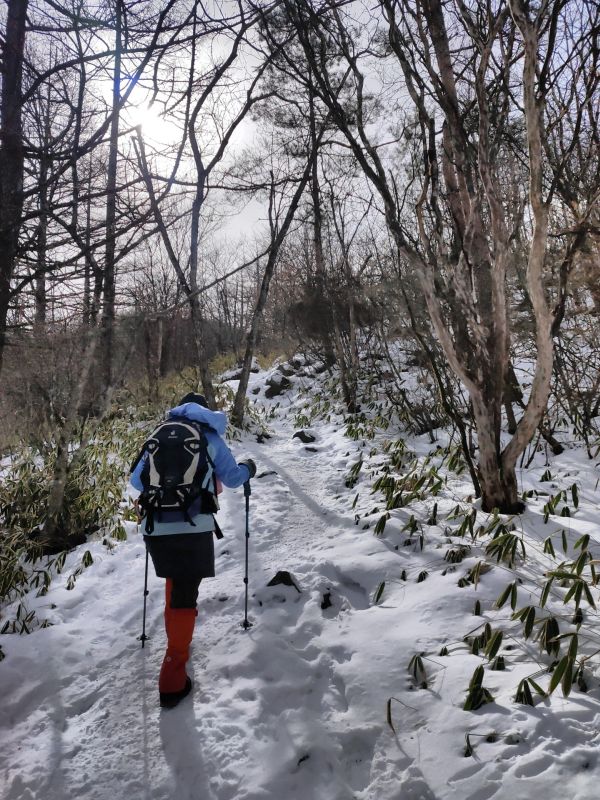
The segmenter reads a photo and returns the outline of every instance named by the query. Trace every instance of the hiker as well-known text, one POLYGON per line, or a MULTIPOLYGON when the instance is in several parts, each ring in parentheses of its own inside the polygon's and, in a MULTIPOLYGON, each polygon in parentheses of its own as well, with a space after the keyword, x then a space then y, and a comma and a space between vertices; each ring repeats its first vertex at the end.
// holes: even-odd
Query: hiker
POLYGON ((185 670, 197 614, 196 603, 201 579, 215 576, 213 534, 220 538, 222 534, 213 515, 219 509, 216 497, 223 485, 230 488, 239 487, 256 475, 256 464, 250 459, 237 463, 222 437, 226 431, 227 417, 223 412, 210 410, 203 395, 191 392, 185 395, 176 407, 167 412, 166 417, 145 444, 132 469, 130 483, 140 494, 135 503, 144 533, 144 539, 158 577, 166 579, 164 612, 167 646, 159 677, 160 707, 171 708, 191 692, 192 683, 185 670))

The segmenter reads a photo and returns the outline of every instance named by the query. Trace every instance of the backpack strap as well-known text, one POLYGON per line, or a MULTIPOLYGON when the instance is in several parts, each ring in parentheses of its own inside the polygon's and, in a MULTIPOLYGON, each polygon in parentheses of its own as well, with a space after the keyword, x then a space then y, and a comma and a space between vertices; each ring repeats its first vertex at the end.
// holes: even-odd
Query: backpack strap
POLYGON ((164 419, 154 427, 153 431, 150 435, 144 442, 138 454, 132 463, 130 467, 130 475, 134 472, 139 463, 142 459, 147 451, 148 440, 154 436, 156 431, 168 420, 164 419))

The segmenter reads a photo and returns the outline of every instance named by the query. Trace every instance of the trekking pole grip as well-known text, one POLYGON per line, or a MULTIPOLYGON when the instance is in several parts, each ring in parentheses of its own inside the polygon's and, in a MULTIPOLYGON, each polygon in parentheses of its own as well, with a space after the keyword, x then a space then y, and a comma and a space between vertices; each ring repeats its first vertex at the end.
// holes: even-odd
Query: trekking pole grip
POLYGON ((249 480, 243 483, 244 490, 244 495, 246 498, 250 497, 251 493, 251 489, 250 482, 249 480))

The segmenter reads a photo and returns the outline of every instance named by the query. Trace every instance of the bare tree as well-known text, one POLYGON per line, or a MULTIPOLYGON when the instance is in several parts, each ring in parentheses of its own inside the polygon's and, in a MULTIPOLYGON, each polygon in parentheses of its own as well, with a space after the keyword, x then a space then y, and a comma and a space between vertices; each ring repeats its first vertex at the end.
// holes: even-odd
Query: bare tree
POLYGON ((10 294, 10 286, 16 264, 18 244, 22 223, 24 180, 24 161, 22 115, 22 84, 25 38, 28 4, 27 0, 8 0, 6 31, 2 48, 2 89, 0 109, 1 116, 0 125, 0 373, 2 368, 10 294))
MULTIPOLYGON (((389 44, 382 50, 379 20, 361 29, 351 17, 352 10, 333 3, 285 3, 317 82, 319 96, 328 107, 360 165, 378 193, 400 258, 418 279, 432 325, 449 365, 469 391, 477 428, 479 452, 478 471, 484 509, 500 508, 504 512, 520 511, 515 468, 517 459, 529 442, 544 415, 552 371, 552 329, 554 317, 544 283, 551 206, 556 198, 556 179, 545 180, 555 166, 546 155, 545 105, 562 63, 562 55, 554 50, 556 29, 569 24, 563 0, 545 4, 533 11, 519 0, 473 9, 460 0, 444 6, 439 0, 382 0, 380 6, 389 44), (513 219, 498 167, 500 154, 508 149, 520 125, 524 166, 529 177, 526 290, 535 316, 536 368, 528 399, 512 438, 504 445, 501 435, 501 412, 507 374, 510 337, 507 302, 507 271, 513 255, 513 232, 523 219, 513 219), (369 109, 366 72, 372 53, 389 60, 393 56, 403 78, 403 104, 409 99, 417 119, 412 128, 421 146, 422 159, 408 186, 402 186, 388 167, 381 140, 372 132, 374 119, 369 109), (338 99, 340 81, 350 81, 355 95, 356 115, 351 117, 338 99), (330 51, 333 43, 347 67, 345 73, 333 72, 323 54, 330 51)), ((582 71, 593 42, 592 28, 582 31, 576 69, 582 71)))
POLYGON ((322 127, 311 144, 304 170, 298 181, 290 201, 280 223, 276 214, 274 184, 272 185, 269 218, 271 238, 268 254, 257 300, 253 312, 250 327, 246 337, 246 346, 239 383, 231 416, 232 425, 241 426, 244 418, 245 402, 252 362, 262 322, 262 317, 267 301, 270 285, 279 256, 280 250, 292 223, 301 200, 313 173, 313 165, 317 158, 320 142, 326 127, 322 127))
POLYGON ((205 343, 204 323, 200 298, 203 290, 199 279, 201 243, 201 223, 212 176, 228 154, 234 135, 255 105, 265 97, 257 88, 267 63, 262 58, 242 82, 243 88, 241 92, 235 90, 239 79, 234 77, 235 69, 239 70, 240 54, 258 18, 255 13, 247 14, 239 1, 236 14, 227 18, 203 20, 198 16, 197 3, 194 7, 193 40, 186 87, 176 103, 185 106, 182 143, 171 175, 168 179, 160 178, 166 188, 161 194, 155 188, 141 130, 137 130, 135 142, 139 168, 145 180, 150 206, 165 247, 184 293, 188 300, 198 362, 204 394, 211 405, 216 401, 209 369, 205 343), (173 187, 185 144, 189 145, 195 175, 192 181, 183 182, 193 192, 189 218, 189 259, 183 264, 175 251, 161 208, 161 203, 173 187), (204 37, 226 45, 224 55, 214 63, 202 77, 202 89, 198 92, 198 66, 196 60, 196 45, 204 37), (224 96, 228 97, 229 111, 222 115, 224 96), (213 142, 208 141, 207 128, 211 131, 213 142), (215 109, 220 104, 222 114, 217 114, 215 109))

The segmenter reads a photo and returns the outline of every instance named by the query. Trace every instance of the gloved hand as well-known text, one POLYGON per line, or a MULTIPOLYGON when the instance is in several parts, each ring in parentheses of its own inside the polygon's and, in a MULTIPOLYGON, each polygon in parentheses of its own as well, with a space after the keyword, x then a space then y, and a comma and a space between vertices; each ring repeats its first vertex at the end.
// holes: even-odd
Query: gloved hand
POLYGON ((255 463, 252 459, 248 459, 239 463, 247 467, 249 472, 249 479, 253 478, 256 474, 257 469, 255 463))
POLYGON ((142 522, 145 517, 144 513, 139 505, 139 499, 136 498, 133 502, 134 510, 136 514, 138 526, 142 522))

